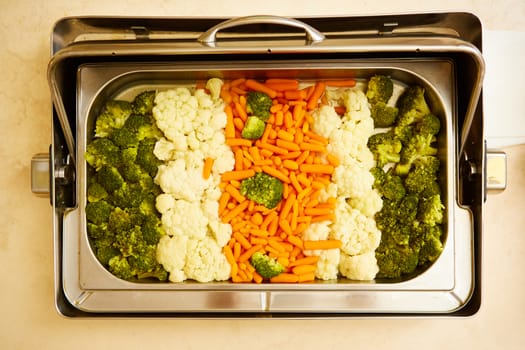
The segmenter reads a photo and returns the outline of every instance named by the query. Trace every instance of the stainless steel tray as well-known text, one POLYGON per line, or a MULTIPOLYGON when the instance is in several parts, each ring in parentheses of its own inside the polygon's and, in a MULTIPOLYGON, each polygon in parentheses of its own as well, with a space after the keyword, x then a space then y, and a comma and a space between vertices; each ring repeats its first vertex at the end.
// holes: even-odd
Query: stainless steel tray
POLYGON ((55 277, 56 305, 58 312, 69 317, 131 316, 136 317, 341 317, 399 315, 471 315, 479 309, 481 298, 481 234, 486 181, 482 107, 480 97, 484 68, 481 52, 481 22, 469 13, 431 13, 424 14, 354 17, 298 18, 310 27, 275 26, 257 20, 239 28, 225 26, 222 18, 140 18, 86 17, 61 19, 53 29, 52 58, 47 73, 53 100, 53 143, 50 150, 51 201, 54 211, 55 277), (412 279, 394 283, 358 283, 342 280, 335 283, 317 283, 305 286, 240 286, 226 283, 136 284, 116 279, 94 261, 86 238, 82 213, 84 164, 75 160, 85 146, 86 119, 78 118, 96 107, 96 97, 121 93, 130 87, 125 81, 136 87, 144 77, 149 85, 156 73, 148 70, 167 72, 173 76, 203 74, 216 68, 225 71, 251 71, 256 76, 268 68, 283 67, 293 61, 308 65, 300 68, 309 75, 316 66, 324 73, 341 66, 356 72, 387 71, 423 83, 435 92, 433 104, 443 109, 446 122, 446 139, 441 156, 446 162, 447 241, 442 256, 430 269, 412 279), (75 92, 80 78, 85 82, 78 100, 75 92))
POLYGON ((160 313, 187 312, 238 312, 287 313, 301 312, 336 313, 450 312, 462 306, 470 297, 473 289, 472 233, 470 219, 467 211, 459 207, 455 200, 456 196, 454 136, 457 122, 455 99, 454 64, 451 60, 435 58, 413 60, 347 60, 274 62, 270 61, 236 62, 235 66, 220 64, 199 65, 180 61, 176 65, 148 63, 125 64, 103 63, 81 65, 78 72, 77 105, 77 188, 78 208, 66 214, 66 222, 73 223, 64 242, 63 253, 65 294, 72 304, 85 312, 137 312, 144 311, 160 313), (439 259, 426 271, 418 271, 417 275, 400 281, 378 280, 369 283, 344 280, 297 285, 258 285, 232 284, 227 282, 197 283, 189 281, 182 283, 136 283, 123 281, 113 276, 100 265, 91 251, 85 228, 86 179, 85 146, 92 136, 93 124, 103 102, 108 98, 131 98, 139 91, 147 89, 161 89, 183 85, 191 85, 197 81, 217 76, 227 79, 241 77, 264 78, 277 72, 293 74, 293 78, 310 81, 321 78, 343 78, 352 77, 364 79, 374 74, 388 74, 398 81, 425 86, 433 111, 442 118, 443 131, 440 137, 439 156, 443 163, 442 184, 447 211, 445 249, 439 259))

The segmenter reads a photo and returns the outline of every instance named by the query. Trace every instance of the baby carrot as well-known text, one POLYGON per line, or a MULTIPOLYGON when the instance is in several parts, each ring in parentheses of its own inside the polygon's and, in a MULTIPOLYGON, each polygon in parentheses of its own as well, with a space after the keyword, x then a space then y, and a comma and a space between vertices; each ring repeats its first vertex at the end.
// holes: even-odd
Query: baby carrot
POLYGON ((322 240, 314 241, 308 240, 303 242, 304 244, 304 249, 307 250, 320 250, 333 249, 340 248, 342 243, 338 240, 322 240))
POLYGON ((266 94, 271 98, 275 98, 277 96, 277 92, 261 83, 252 79, 247 79, 245 82, 246 87, 253 90, 265 93, 266 94))
POLYGON ((307 107, 308 110, 313 110, 317 105, 319 98, 323 95, 325 88, 325 83, 318 81, 315 85, 310 97, 308 98, 307 107))
POLYGON ((208 179, 210 177, 214 161, 214 158, 208 157, 205 160, 203 170, 203 177, 204 179, 208 179))

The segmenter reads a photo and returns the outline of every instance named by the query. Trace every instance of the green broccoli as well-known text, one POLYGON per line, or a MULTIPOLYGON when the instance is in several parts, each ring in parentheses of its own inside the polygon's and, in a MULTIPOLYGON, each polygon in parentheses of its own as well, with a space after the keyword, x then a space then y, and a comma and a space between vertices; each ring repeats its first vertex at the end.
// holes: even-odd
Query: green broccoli
POLYGON ((384 102, 378 102, 371 105, 371 116, 374 121, 374 127, 379 128, 383 128, 390 127, 395 124, 398 114, 398 108, 396 107, 389 106, 384 102))
POLYGON ((143 169, 149 173, 152 178, 157 174, 158 166, 163 163, 155 156, 153 152, 155 145, 157 141, 155 138, 146 138, 140 142, 137 151, 136 161, 143 169))
POLYGON ((278 275, 284 271, 284 266, 282 265, 273 258, 266 255, 261 252, 255 252, 252 256, 250 260, 251 264, 260 275, 264 278, 268 279, 278 275))
POLYGON ((108 261, 108 267, 110 272, 117 277, 126 280, 130 280, 135 276, 135 272, 128 262, 127 258, 119 255, 120 256, 115 256, 108 261))
POLYGON ((88 235, 91 238, 95 240, 98 239, 103 239, 106 235, 108 229, 106 221, 100 224, 95 224, 91 222, 87 222, 86 226, 88 235))
POLYGON ((93 244, 96 257, 102 265, 106 266, 113 257, 120 255, 120 251, 113 246, 113 237, 102 237, 102 238, 95 240, 93 244))
POLYGON ((378 249, 376 252, 376 257, 379 270, 377 277, 380 278, 398 278, 405 274, 413 273, 419 264, 419 247, 411 247, 407 245, 401 245, 393 248, 388 248, 384 250, 378 249))
POLYGON ((427 114, 420 119, 415 125, 416 133, 424 135, 437 135, 439 132, 441 127, 441 123, 439 118, 433 114, 427 114))
POLYGON ((376 161, 377 167, 382 167, 388 163, 396 163, 400 161, 400 152, 402 149, 402 144, 392 133, 388 132, 381 133, 375 134, 369 137, 367 145, 370 150, 373 154, 376 161))
POLYGON ((421 237, 419 242, 420 246, 419 257, 419 264, 422 265, 434 262, 439 256, 443 250, 443 245, 441 241, 442 231, 442 227, 437 225, 433 226, 424 224, 420 224, 418 228, 421 237))
POLYGON ((97 170, 99 170, 102 166, 107 165, 111 166, 118 165, 120 161, 120 151, 118 147, 111 140, 104 138, 96 138, 86 146, 85 158, 88 164, 97 170))
POLYGON ((154 106, 154 102, 156 94, 156 91, 145 91, 138 94, 134 99, 132 103, 132 109, 135 114, 140 114, 142 115, 151 114, 154 106))
POLYGON ((108 229, 111 233, 116 234, 129 230, 133 227, 134 222, 132 222, 132 218, 129 213, 125 210, 118 207, 115 207, 111 212, 107 220, 108 222, 108 229))
POLYGON ((410 141, 414 134, 414 126, 412 125, 395 125, 392 130, 392 131, 396 138, 400 140, 402 144, 403 145, 407 145, 410 141))
POLYGON ((241 137, 245 139, 255 140, 260 138, 263 134, 265 130, 266 124, 263 120, 256 116, 249 116, 246 121, 241 133, 241 137))
POLYGON ((396 175, 390 171, 387 172, 383 182, 378 189, 382 196, 388 199, 396 201, 404 198, 406 193, 406 192, 402 178, 396 175))
POLYGON ((271 98, 266 94, 262 92, 254 91, 249 91, 246 96, 246 103, 247 101, 246 109, 249 114, 258 118, 265 122, 270 118, 270 109, 273 103, 271 98))
POLYGON ((163 136, 162 132, 156 125, 152 117, 148 115, 138 114, 131 114, 122 128, 128 130, 133 133, 134 133, 138 140, 140 141, 146 138, 152 138, 159 139, 163 136))
POLYGON ((366 95, 368 100, 371 104, 375 104, 379 102, 387 103, 393 93, 393 82, 388 76, 382 75, 374 75, 369 79, 367 87, 366 95))
POLYGON ((108 194, 104 187, 97 182, 95 181, 91 181, 87 188, 87 198, 88 202, 96 202, 100 200, 106 199, 108 196, 108 194))
POLYGON ((109 200, 111 204, 122 209, 126 208, 139 207, 144 198, 144 194, 142 188, 140 184, 128 183, 124 183, 119 189, 115 190, 109 200))
POLYGON ((399 98, 397 102, 397 106, 399 109, 399 113, 398 126, 405 126, 413 124, 421 120, 425 116, 432 113, 424 97, 425 89, 417 84, 412 86, 409 86, 399 98))
POLYGON ((110 166, 104 166, 96 173, 96 181, 109 193, 111 193, 123 186, 124 180, 117 168, 110 166))
POLYGON ((143 237, 146 243, 150 245, 156 245, 159 241, 160 237, 164 235, 165 233, 162 227, 161 220, 155 215, 151 214, 149 215, 145 215, 143 223, 141 227, 143 237))
POLYGON ((437 194, 428 198, 422 199, 418 211, 418 219, 422 222, 428 225, 432 226, 440 224, 443 222, 443 218, 444 206, 441 200, 441 195, 437 194))
POLYGON ((132 107, 130 102, 119 100, 109 100, 104 106, 101 113, 97 118, 95 124, 95 137, 108 137, 112 133, 114 129, 121 128, 124 124, 126 120, 132 112, 132 107))
POLYGON ((102 223, 107 222, 113 209, 113 208, 109 203, 104 200, 100 200, 95 202, 88 202, 85 208, 86 216, 87 221, 93 223, 97 225, 104 224, 102 223))
POLYGON ((373 188, 379 190, 386 179, 386 174, 382 167, 378 167, 377 166, 370 169, 370 173, 374 176, 374 181, 373 188))
POLYGON ((440 162, 438 158, 433 156, 424 156, 418 158, 414 163, 414 167, 406 176, 404 180, 405 186, 410 193, 421 194, 427 194, 423 197, 428 197, 428 195, 437 194, 440 192, 439 185, 437 182, 437 175, 439 170, 440 162))
POLYGON ((125 165, 135 163, 138 150, 138 147, 128 147, 130 148, 121 149, 121 163, 125 165))
POLYGON ((429 156, 433 156, 437 154, 437 149, 432 145, 436 140, 435 136, 430 134, 424 135, 420 134, 416 134, 411 138, 407 144, 402 147, 400 154, 400 162, 396 164, 395 171, 397 174, 403 176, 408 174, 412 167, 414 163, 419 159, 423 157, 429 156))
POLYGON ((109 137, 115 144, 121 148, 137 147, 139 141, 136 134, 126 128, 118 128, 113 130, 109 137))
POLYGON ((282 199, 283 191, 283 185, 280 180, 263 172, 258 172, 253 176, 243 180, 240 187, 240 193, 249 199, 254 201, 259 204, 264 205, 266 208, 271 209, 275 208, 282 199))

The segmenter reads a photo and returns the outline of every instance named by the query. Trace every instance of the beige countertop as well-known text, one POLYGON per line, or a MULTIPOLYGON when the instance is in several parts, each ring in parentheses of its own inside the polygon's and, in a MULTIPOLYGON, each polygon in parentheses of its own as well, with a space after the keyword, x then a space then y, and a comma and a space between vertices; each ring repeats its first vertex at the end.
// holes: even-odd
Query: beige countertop
POLYGON ((313 15, 345 15, 464 10, 478 14, 487 30, 502 31, 525 31, 525 2, 521 0, 450 0, 422 1, 396 0, 380 5, 373 2, 328 0, 316 1, 269 0, 256 2, 236 0, 204 1, 129 0, 125 1, 92 0, 35 2, 30 0, 3 0, 0 15, 0 35, 2 46, 0 53, 0 158, 4 160, 4 167, 0 175, 0 215, 4 223, 0 227, 0 269, 3 287, 0 296, 0 349, 133 349, 146 348, 197 349, 201 348, 236 349, 282 348, 295 349, 361 349, 365 348, 386 349, 438 348, 463 349, 522 349, 525 342, 525 275, 521 269, 525 267, 525 235, 522 227, 525 223, 523 199, 525 195, 525 145, 505 147, 508 157, 508 186, 505 192, 488 197, 485 208, 485 228, 483 238, 483 293, 481 311, 469 318, 313 320, 187 320, 167 319, 135 320, 72 320, 61 317, 54 309, 53 270, 52 212, 48 199, 35 198, 30 191, 30 160, 33 153, 46 152, 51 140, 51 103, 45 73, 50 53, 50 33, 53 23, 63 16, 106 15, 233 16, 255 14, 270 14, 290 16, 313 15))

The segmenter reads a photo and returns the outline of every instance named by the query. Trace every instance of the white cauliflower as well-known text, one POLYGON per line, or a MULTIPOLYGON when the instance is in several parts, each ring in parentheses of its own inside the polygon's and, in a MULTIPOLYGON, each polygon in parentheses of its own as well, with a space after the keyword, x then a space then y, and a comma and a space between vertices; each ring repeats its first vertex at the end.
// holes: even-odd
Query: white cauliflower
POLYGON ((206 84, 206 88, 210 93, 212 99, 215 100, 219 99, 222 86, 223 86, 223 82, 221 79, 217 78, 212 78, 208 80, 206 84))
POLYGON ((367 97, 363 91, 358 89, 346 89, 343 96, 344 104, 346 108, 346 116, 351 119, 357 121, 370 119, 370 115, 371 115, 367 97))
POLYGON ((209 282, 215 280, 220 281, 228 279, 231 273, 230 266, 216 241, 208 236, 201 239, 191 238, 183 236, 176 236, 172 237, 165 235, 160 240, 157 246, 157 259, 169 273, 169 280, 173 282, 181 282, 187 279, 192 279, 201 282, 209 282))
POLYGON ((161 219, 163 227, 168 235, 173 236, 184 236, 198 238, 204 238, 208 232, 208 223, 209 221, 202 209, 200 202, 196 201, 175 200, 173 206, 163 213, 161 219))
POLYGON ((354 208, 360 211, 364 215, 370 218, 374 218, 374 216, 377 212, 381 210, 383 203, 381 195, 379 194, 377 190, 371 190, 373 191, 368 191, 366 196, 358 198, 357 197, 348 199, 348 203, 354 208))
POLYGON ((332 132, 340 127, 342 122, 341 117, 337 114, 332 106, 323 106, 313 114, 314 120, 312 126, 312 130, 318 134, 326 138, 330 138, 332 132))
POLYGON ((172 195, 176 198, 191 201, 197 201, 201 199, 204 192, 212 183, 210 177, 206 180, 202 178, 202 174, 203 162, 197 166, 187 165, 185 159, 178 159, 159 166, 155 181, 161 188, 164 193, 168 193, 172 195))
POLYGON ((319 259, 317 263, 315 272, 316 278, 323 280, 330 280, 337 279, 339 270, 340 258, 341 253, 339 249, 331 249, 327 250, 319 251, 318 255, 319 259))
POLYGON ((230 277, 231 267, 218 244, 215 240, 209 237, 205 237, 202 239, 192 239, 188 241, 186 256, 186 262, 184 269, 187 278, 195 280, 199 282, 221 281, 226 280, 230 277))
POLYGON ((161 188, 164 193, 158 196, 156 202, 157 209, 162 215, 161 219, 162 225, 167 234, 161 240, 157 248, 157 256, 159 261, 170 274, 169 281, 180 282, 190 278, 200 282, 229 279, 231 267, 222 253, 222 247, 229 242, 232 232, 231 224, 221 223, 218 213, 218 200, 221 194, 219 186, 221 173, 234 169, 234 154, 225 142, 224 129, 227 120, 223 102, 219 97, 222 81, 218 79, 212 79, 206 84, 211 96, 202 89, 198 89, 193 92, 185 87, 163 91, 157 94, 153 114, 158 126, 164 133, 165 137, 156 143, 154 154, 164 162, 158 169, 155 181, 161 188), (207 180, 202 177, 204 162, 207 157, 214 159, 211 175, 207 180))
POLYGON ((338 198, 336 206, 335 219, 332 225, 331 238, 340 240, 342 243, 341 251, 350 255, 356 255, 374 251, 379 246, 381 235, 373 219, 364 215, 358 210, 353 208, 342 198, 338 198))
POLYGON ((346 198, 352 197, 363 198, 371 192, 374 181, 374 178, 369 169, 365 168, 357 161, 352 159, 346 164, 342 164, 336 167, 332 176, 332 179, 337 185, 338 196, 346 198))
POLYGON ((172 282, 181 282, 187 279, 184 269, 186 262, 186 255, 189 238, 185 236, 179 236, 171 237, 167 235, 162 235, 157 246, 156 257, 158 262, 163 265, 164 269, 169 272, 169 280, 172 282))
POLYGON ((341 253, 340 258, 339 270, 341 274, 347 278, 354 280, 364 281, 373 280, 378 272, 379 270, 374 251, 362 254, 353 256, 341 253))

